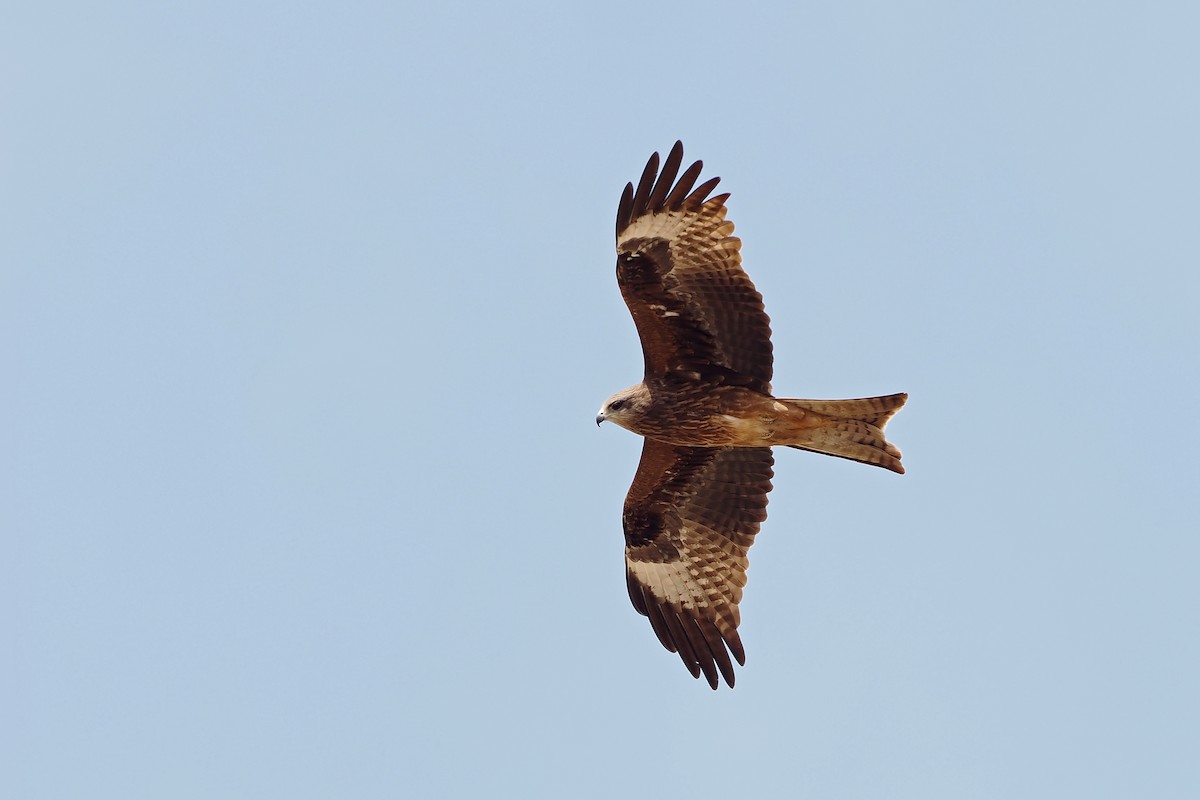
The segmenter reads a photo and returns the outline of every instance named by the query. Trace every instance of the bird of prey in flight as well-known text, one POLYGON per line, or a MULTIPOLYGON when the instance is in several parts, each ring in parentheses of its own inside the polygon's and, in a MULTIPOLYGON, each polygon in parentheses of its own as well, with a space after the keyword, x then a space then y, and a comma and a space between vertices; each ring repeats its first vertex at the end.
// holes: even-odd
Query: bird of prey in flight
POLYGON ((597 425, 607 420, 644 437, 642 456, 623 508, 627 589, 636 611, 646 616, 663 647, 678 654, 691 674, 717 689, 721 676, 731 688, 736 680, 731 657, 744 666, 745 654, 737 629, 750 545, 766 515, 767 495, 772 487, 773 446, 786 446, 859 461, 903 474, 900 451, 885 439, 883 427, 908 399, 905 393, 850 400, 776 399, 771 390, 773 353, 763 300, 741 265, 740 242, 726 216, 727 193, 710 197, 720 178, 695 185, 703 166, 698 160, 679 175, 684 149, 677 141, 659 171, 659 154, 652 154, 637 185, 626 184, 616 216, 617 281, 636 325, 644 355, 644 380, 609 397, 596 416, 597 425))

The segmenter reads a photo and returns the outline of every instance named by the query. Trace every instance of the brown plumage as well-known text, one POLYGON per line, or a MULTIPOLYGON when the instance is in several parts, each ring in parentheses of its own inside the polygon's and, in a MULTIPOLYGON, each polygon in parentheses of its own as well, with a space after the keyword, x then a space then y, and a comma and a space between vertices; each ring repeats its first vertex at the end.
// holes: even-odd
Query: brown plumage
POLYGON ((645 365, 644 381, 608 398, 596 421, 609 420, 645 437, 642 457, 624 506, 627 588, 635 609, 648 618, 662 645, 679 656, 695 678, 703 675, 715 690, 721 677, 734 686, 733 659, 744 665, 746 656, 738 633, 740 600, 746 580, 747 552, 763 520, 772 479, 772 446, 783 445, 855 460, 903 473, 900 451, 886 441, 882 428, 907 399, 907 394, 837 401, 774 398, 771 393, 773 363, 769 321, 760 295, 741 266, 740 245, 726 216, 726 194, 708 197, 720 179, 714 177, 693 189, 703 167, 699 160, 679 175, 683 146, 677 141, 659 172, 659 155, 652 154, 636 188, 627 183, 617 211, 617 278, 642 342, 645 365))

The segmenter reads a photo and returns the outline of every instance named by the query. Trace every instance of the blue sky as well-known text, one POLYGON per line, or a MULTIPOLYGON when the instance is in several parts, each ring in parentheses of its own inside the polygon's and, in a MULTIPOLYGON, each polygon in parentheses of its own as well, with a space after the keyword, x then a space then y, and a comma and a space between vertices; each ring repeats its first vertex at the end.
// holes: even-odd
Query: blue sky
POLYGON ((27 798, 618 796, 898 798, 1185 797, 1200 792, 1196 397, 1200 396, 1200 185, 1197 10, 1185 3, 552 4, 49 4, 9 9, 0 39, 0 465, 0 753, 0 795, 27 798), (912 399, 888 430, 905 454, 906 476, 792 450, 778 453, 770 516, 753 550, 741 630, 749 659, 733 691, 712 692, 660 647, 625 595, 619 510, 641 448, 636 436, 592 423, 601 400, 640 377, 640 348, 613 279, 612 223, 621 187, 677 138, 723 182, 747 266, 772 315, 779 394, 831 398, 908 391, 912 399))

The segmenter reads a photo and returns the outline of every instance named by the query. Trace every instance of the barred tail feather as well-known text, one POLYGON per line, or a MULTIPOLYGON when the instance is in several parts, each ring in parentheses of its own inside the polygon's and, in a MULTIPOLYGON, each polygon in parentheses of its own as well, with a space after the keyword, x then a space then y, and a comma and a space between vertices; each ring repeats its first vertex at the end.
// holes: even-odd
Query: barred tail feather
POLYGON ((901 459, 901 451, 886 440, 883 430, 889 420, 906 402, 907 394, 902 393, 887 396, 834 401, 818 400, 784 399, 778 401, 804 412, 805 424, 786 444, 791 447, 849 459, 882 467, 901 474, 905 472, 901 459))

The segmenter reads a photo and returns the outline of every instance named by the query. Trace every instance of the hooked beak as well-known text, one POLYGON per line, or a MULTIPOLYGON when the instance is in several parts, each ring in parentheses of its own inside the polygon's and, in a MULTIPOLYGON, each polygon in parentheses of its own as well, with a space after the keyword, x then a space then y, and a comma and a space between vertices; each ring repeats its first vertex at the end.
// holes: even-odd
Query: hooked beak
POLYGON ((596 423, 598 428, 602 422, 606 420, 605 414, 602 412, 596 416, 596 423))

